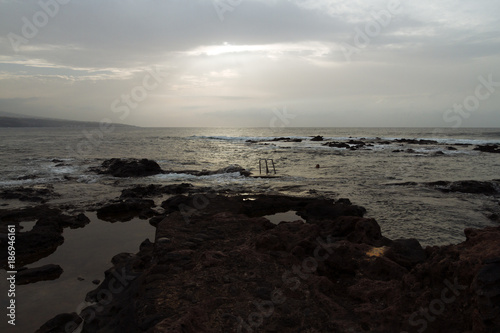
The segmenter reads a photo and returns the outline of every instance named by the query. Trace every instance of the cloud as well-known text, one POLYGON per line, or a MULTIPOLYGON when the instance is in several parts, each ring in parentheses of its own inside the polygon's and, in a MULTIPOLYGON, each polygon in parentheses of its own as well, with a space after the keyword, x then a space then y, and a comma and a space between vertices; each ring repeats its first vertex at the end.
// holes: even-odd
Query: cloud
MULTIPOLYGON (((44 10, 40 3, 56 3, 56 0, 37 2, 5 1, 0 1, 0 99, 11 101, 4 105, 13 111, 88 120, 99 120, 110 113, 110 102, 137 87, 148 69, 156 67, 167 73, 164 82, 140 104, 127 121, 143 125, 161 125, 161 118, 170 124, 205 125, 199 119, 215 113, 224 124, 264 123, 258 110, 268 110, 271 105, 285 105, 298 108, 297 112, 311 115, 302 117, 304 123, 321 125, 327 118, 335 127, 362 119, 368 124, 389 122, 426 123, 443 122, 440 114, 456 101, 462 100, 475 87, 478 76, 491 74, 500 82, 500 23, 495 15, 500 11, 500 3, 492 1, 423 1, 417 2, 386 0, 363 1, 315 0, 244 0, 224 13, 221 21, 213 0, 133 0, 121 1, 73 0, 59 6, 56 13, 30 38, 15 52, 9 39, 12 33, 23 37, 23 26, 44 10), (22 103, 31 98, 40 98, 36 104, 22 103), (397 12, 385 17, 391 8, 398 8, 397 12), (347 62, 345 46, 352 52, 347 62), (369 30, 375 23, 379 29, 374 33, 369 30), (422 122, 415 114, 426 115, 422 122), (249 121, 253 113, 256 121, 249 121), (380 17, 387 21, 382 25, 380 17)), ((488 122, 500 94, 495 93, 484 106, 484 117, 478 114, 474 123, 488 122)))

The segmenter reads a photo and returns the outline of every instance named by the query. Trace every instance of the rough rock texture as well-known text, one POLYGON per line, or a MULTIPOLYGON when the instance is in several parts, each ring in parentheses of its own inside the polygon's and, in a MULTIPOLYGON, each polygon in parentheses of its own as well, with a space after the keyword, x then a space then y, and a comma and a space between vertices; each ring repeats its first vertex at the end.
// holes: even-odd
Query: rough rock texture
POLYGON ((100 174, 109 174, 115 177, 142 177, 154 175, 163 173, 163 171, 159 165, 154 161, 146 159, 126 159, 112 158, 103 162, 100 167, 96 168, 91 168, 91 170, 100 174))
POLYGON ((55 193, 52 186, 35 186, 31 187, 21 187, 5 189, 0 192, 0 199, 17 199, 21 201, 26 201, 43 203, 50 199, 61 196, 57 193, 55 193))
POLYGON ((86 298, 98 303, 86 309, 84 332, 378 332, 496 332, 500 331, 499 312, 500 228, 465 229, 466 241, 457 245, 422 248, 415 239, 391 240, 383 237, 376 220, 363 218, 361 208, 351 209, 348 201, 317 200, 285 197, 243 196, 230 198, 206 195, 207 202, 187 196, 178 196, 180 204, 199 203, 195 211, 172 208, 171 213, 158 222, 155 243, 144 242, 138 255, 122 254, 115 257, 103 283, 86 298), (274 206, 274 212, 293 207, 308 223, 297 221, 274 225, 260 215, 270 213, 274 206), (99 301, 99 296, 107 292, 112 295, 110 302, 99 301))

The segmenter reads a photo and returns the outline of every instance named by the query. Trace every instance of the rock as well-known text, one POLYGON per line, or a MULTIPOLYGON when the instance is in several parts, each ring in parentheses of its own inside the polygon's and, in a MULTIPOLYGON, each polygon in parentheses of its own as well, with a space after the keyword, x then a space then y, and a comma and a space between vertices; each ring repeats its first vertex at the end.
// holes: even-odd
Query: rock
POLYGON ((345 148, 349 149, 351 146, 349 144, 341 142, 328 142, 321 145, 325 146, 339 148, 345 148))
POLYGON ((500 328, 498 320, 500 243, 500 228, 465 229, 466 241, 456 245, 422 248, 416 239, 390 240, 383 236, 376 220, 362 217, 364 211, 345 199, 333 200, 279 196, 219 196, 210 197, 208 204, 190 216, 189 226, 180 212, 174 210, 158 222, 155 243, 143 242, 137 255, 121 254, 113 258, 113 267, 106 272, 104 281, 85 299, 96 304, 84 310, 83 317, 88 318, 81 332, 243 332, 248 331, 285 332, 412 332, 422 328, 422 320, 429 332, 497 332, 500 328), (291 210, 297 210, 308 222, 297 221, 275 225, 260 216, 291 210), (99 296, 108 292, 113 296, 99 303, 99 296), (434 320, 425 320, 427 314, 434 320))
POLYGON ((319 136, 315 136, 311 138, 311 141, 323 141, 323 136, 317 135, 319 136))
POLYGON ((498 182, 494 180, 489 182, 485 181, 466 180, 464 181, 454 181, 456 182, 440 181, 424 183, 428 186, 434 187, 439 190, 446 193, 449 192, 456 192, 469 193, 491 195, 498 193, 497 189, 499 186, 498 182))
POLYGON ((99 285, 100 284, 100 280, 96 279, 91 282, 95 285, 99 285))
POLYGON ((37 186, 33 187, 21 187, 9 189, 5 189, 0 192, 0 199, 17 199, 21 201, 38 202, 43 203, 52 198, 60 197, 60 195, 54 191, 52 186, 37 186))
POLYGON ((497 144, 490 144, 486 145, 480 145, 476 146, 473 150, 482 151, 480 152, 496 153, 500 153, 500 146, 497 144))
POLYGON ((438 142, 434 140, 430 140, 422 139, 419 140, 415 139, 409 139, 404 138, 400 139, 396 139, 393 141, 398 142, 411 144, 426 145, 431 144, 435 145, 439 143, 438 142))
POLYGON ((450 146, 449 147, 448 145, 447 150, 452 151, 456 151, 457 149, 457 148, 450 146))
POLYGON ((63 270, 59 265, 50 264, 39 267, 33 268, 25 268, 19 269, 16 278, 16 284, 21 285, 29 284, 41 281, 54 280, 60 277, 63 272, 63 270))
POLYGON ((390 259, 402 266, 408 269, 412 269, 416 265, 425 261, 427 256, 424 250, 416 239, 399 239, 394 241, 389 245, 389 249, 385 252, 385 256, 390 259))
POLYGON ((82 320, 76 313, 66 313, 64 314, 60 314, 56 316, 52 319, 47 322, 38 329, 35 333, 52 333, 61 332, 70 333, 75 331, 77 327, 81 324, 82 320))
POLYGON ((445 153, 441 151, 437 151, 432 154, 435 156, 440 156, 445 155, 445 153))
POLYGON ((136 198, 153 197, 165 194, 173 194, 192 193, 201 191, 206 190, 205 188, 197 189, 191 184, 187 183, 180 183, 182 184, 158 185, 153 184, 145 186, 146 185, 138 185, 132 188, 122 190, 122 195, 121 193, 120 199, 132 198, 136 198))
POLYGON ((102 220, 110 222, 118 222, 116 221, 124 222, 129 221, 135 217, 139 217, 145 219, 149 218, 156 215, 156 212, 150 209, 156 205, 153 200, 130 198, 121 201, 108 204, 98 209, 97 210, 97 217, 102 220))
POLYGON ((164 172, 167 173, 188 174, 192 175, 197 176, 203 176, 219 174, 232 173, 239 172, 241 176, 242 175, 247 177, 251 175, 251 173, 242 167, 236 164, 234 164, 214 171, 206 170, 199 171, 195 170, 188 170, 174 171, 172 170, 164 172))
POLYGON ((100 167, 94 168, 89 169, 100 174, 109 174, 115 177, 142 177, 154 175, 163 173, 163 171, 159 165, 154 161, 146 159, 126 159, 112 158, 103 162, 100 167))
POLYGON ((483 323, 487 331, 493 331, 500 326, 500 258, 493 258, 484 262, 484 265, 482 266, 472 282, 472 286, 476 294, 475 296, 475 300, 478 310, 479 322, 483 323))
MULTIPOLYGON (((73 216, 65 215, 59 210, 43 205, 41 206, 29 207, 20 209, 4 210, 0 210, 0 226, 9 223, 16 223, 37 220, 31 231, 21 232, 16 235, 16 264, 25 265, 36 261, 53 253, 64 241, 62 234, 65 227, 75 228, 84 227, 90 220, 83 214, 73 216)), ((7 260, 7 240, 0 238, 0 264, 5 264, 7 260)))

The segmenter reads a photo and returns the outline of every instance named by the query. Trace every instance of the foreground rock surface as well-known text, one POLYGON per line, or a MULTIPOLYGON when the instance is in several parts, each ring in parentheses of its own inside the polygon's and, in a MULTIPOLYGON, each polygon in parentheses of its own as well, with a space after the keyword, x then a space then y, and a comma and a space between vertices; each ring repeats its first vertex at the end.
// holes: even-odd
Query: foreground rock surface
MULTIPOLYGON (((122 254, 113 258, 114 267, 107 271, 105 280, 96 290, 88 294, 87 300, 98 303, 83 310, 84 332, 395 332, 498 332, 500 328, 500 228, 465 229, 467 240, 461 244, 423 249, 415 239, 391 240, 383 237, 377 221, 363 217, 364 210, 345 200, 307 199, 278 196, 231 197, 206 196, 208 203, 193 212, 165 204, 168 215, 158 222, 155 243, 144 242, 138 255, 122 254), (273 224, 261 216, 289 209, 296 210, 308 223, 299 221, 273 224), (111 300, 100 301, 99 296, 107 292, 112 294, 111 300)), ((177 201, 187 206, 194 204, 195 197, 179 196, 177 201)))

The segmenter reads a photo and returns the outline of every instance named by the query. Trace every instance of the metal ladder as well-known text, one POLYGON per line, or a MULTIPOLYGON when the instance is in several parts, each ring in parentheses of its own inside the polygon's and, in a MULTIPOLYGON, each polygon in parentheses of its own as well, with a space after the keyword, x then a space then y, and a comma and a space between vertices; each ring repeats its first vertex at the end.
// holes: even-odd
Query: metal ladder
POLYGON ((267 176, 270 173, 268 163, 269 160, 271 162, 273 169, 275 175, 276 173, 276 171, 273 159, 259 159, 259 174, 262 174, 262 170, 263 162, 265 163, 266 173, 267 176))

